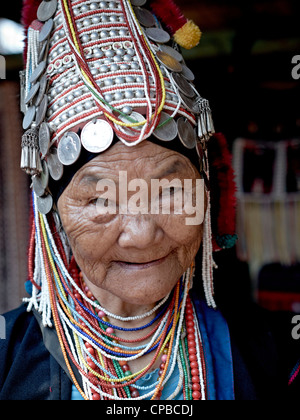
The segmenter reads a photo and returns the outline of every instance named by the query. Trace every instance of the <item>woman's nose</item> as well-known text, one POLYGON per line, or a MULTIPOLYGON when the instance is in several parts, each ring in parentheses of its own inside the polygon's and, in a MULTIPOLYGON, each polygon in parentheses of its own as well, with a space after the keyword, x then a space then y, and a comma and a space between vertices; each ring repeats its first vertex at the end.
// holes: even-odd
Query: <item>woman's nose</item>
POLYGON ((163 235, 163 231, 160 226, 158 226, 156 222, 156 218, 152 215, 140 215, 128 215, 124 216, 123 228, 118 240, 119 246, 124 247, 133 247, 143 249, 145 249, 151 245, 158 244, 161 239, 163 235))

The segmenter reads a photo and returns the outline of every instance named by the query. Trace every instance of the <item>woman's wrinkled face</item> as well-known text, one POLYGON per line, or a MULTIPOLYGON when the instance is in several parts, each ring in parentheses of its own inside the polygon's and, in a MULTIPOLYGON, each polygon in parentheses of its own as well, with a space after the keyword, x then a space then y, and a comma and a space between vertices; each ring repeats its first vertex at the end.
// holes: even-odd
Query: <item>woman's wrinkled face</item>
MULTIPOLYGON (((200 246, 202 238, 202 224, 189 225, 186 222, 187 213, 174 214, 176 189, 171 189, 171 197, 170 214, 163 214, 164 196, 161 189, 158 197, 151 196, 151 180, 182 180, 189 179, 195 181, 201 177, 195 168, 186 157, 176 152, 159 146, 146 140, 137 146, 130 148, 119 142, 111 148, 88 163, 79 170, 61 196, 58 202, 58 208, 63 227, 68 237, 75 259, 83 274, 94 286, 119 298, 124 302, 141 305, 154 304, 169 293, 182 275, 191 264, 200 246), (135 214, 130 209, 126 212, 120 202, 120 192, 124 194, 124 184, 119 190, 120 173, 127 178, 127 184, 136 179, 143 179, 143 185, 149 187, 149 211, 145 214, 135 214), (113 189, 106 189, 105 202, 103 196, 104 190, 99 187, 103 180, 111 180, 116 187, 115 195, 113 189), (109 203, 115 203, 116 212, 99 211, 99 202, 102 208, 109 203), (151 214, 150 200, 157 202, 161 210, 151 214)), ((127 200, 133 199, 137 191, 127 191, 127 200)))

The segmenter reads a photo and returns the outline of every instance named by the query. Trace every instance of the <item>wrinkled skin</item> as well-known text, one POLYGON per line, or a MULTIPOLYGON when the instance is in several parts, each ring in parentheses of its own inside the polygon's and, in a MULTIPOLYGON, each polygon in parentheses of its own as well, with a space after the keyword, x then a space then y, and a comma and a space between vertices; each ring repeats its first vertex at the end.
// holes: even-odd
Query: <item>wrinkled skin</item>
MULTIPOLYGON (((103 306, 112 312, 126 317, 143 313, 151 308, 171 291, 179 279, 190 265, 199 249, 202 238, 202 225, 188 227, 185 222, 186 215, 117 214, 113 215, 102 215, 97 212, 97 199, 100 194, 97 190, 97 180, 102 178, 118 181, 119 171, 127 171, 128 182, 135 178, 143 178, 150 185, 151 179, 158 178, 163 174, 163 178, 170 180, 175 178, 196 180, 200 178, 199 173, 186 157, 174 151, 164 148, 149 141, 145 141, 137 146, 130 148, 119 142, 84 166, 78 171, 58 201, 58 208, 63 227, 67 235, 77 263, 82 271, 86 283, 103 306)), ((128 197, 134 193, 129 191, 128 197)))

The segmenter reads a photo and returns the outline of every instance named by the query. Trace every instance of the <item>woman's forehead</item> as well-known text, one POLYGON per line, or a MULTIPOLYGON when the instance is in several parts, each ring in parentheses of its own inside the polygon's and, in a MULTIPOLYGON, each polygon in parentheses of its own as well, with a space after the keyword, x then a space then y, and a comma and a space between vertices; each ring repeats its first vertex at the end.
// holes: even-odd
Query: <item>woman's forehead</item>
POLYGON ((91 174, 101 170, 110 173, 116 173, 121 170, 125 170, 130 173, 134 171, 143 172, 154 172, 161 176, 166 176, 172 173, 187 173, 192 171, 192 165, 188 158, 178 152, 160 146, 150 141, 145 141, 138 145, 130 148, 120 142, 116 143, 112 148, 94 158, 82 167, 78 172, 79 177, 91 174))

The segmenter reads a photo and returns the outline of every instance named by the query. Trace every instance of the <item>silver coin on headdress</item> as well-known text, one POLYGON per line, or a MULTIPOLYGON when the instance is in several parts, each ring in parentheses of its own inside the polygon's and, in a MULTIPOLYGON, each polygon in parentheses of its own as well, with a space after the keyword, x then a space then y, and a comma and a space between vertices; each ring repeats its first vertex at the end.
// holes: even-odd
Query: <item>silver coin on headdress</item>
POLYGON ((178 127, 176 123, 172 117, 168 114, 164 112, 161 113, 161 118, 159 123, 158 126, 153 133, 153 135, 157 138, 162 141, 171 141, 175 139, 178 133, 178 127))
POLYGON ((25 103, 26 105, 33 100, 33 99, 36 95, 40 88, 40 83, 37 81, 31 88, 27 95, 25 99, 25 103))
POLYGON ((41 197, 37 197, 37 205, 38 211, 42 214, 47 215, 51 210, 53 206, 53 199, 51 195, 49 194, 41 197))
POLYGON ((40 21, 44 22, 48 20, 55 14, 57 7, 58 0, 43 0, 39 7, 37 11, 37 17, 40 21))
POLYGON ((43 98, 47 88, 48 82, 47 76, 44 74, 41 78, 39 82, 39 92, 35 101, 36 102, 34 102, 36 106, 39 106, 43 98))
POLYGON ((34 83, 44 72, 46 67, 46 60, 43 60, 43 61, 39 63, 31 75, 29 81, 30 83, 34 83))
POLYGON ((51 148, 47 156, 47 162, 50 175, 52 179, 57 181, 61 179, 63 175, 64 169, 63 165, 58 158, 57 149, 55 148, 51 148))
POLYGON ((54 25, 54 22, 52 18, 50 18, 50 19, 46 21, 41 30, 39 34, 39 42, 42 42, 46 40, 49 36, 50 35, 54 25))
POLYGON ((25 115, 23 119, 23 125, 22 125, 24 130, 26 130, 30 127, 34 120, 36 112, 36 107, 34 106, 30 106, 27 110, 25 115))
POLYGON ((132 0, 131 2, 132 6, 139 7, 140 7, 144 6, 147 2, 147 0, 132 0))
POLYGON ((49 125, 45 122, 44 122, 40 125, 39 132, 39 146, 42 156, 46 156, 46 155, 48 152, 50 144, 50 130, 49 125))
POLYGON ((37 175, 33 176, 32 181, 33 190, 38 197, 44 196, 46 188, 48 187, 49 179, 49 172, 47 164, 45 161, 42 161, 42 167, 43 169, 40 175, 37 175))
POLYGON ((44 94, 41 102, 37 108, 36 115, 36 121, 35 121, 38 127, 41 123, 42 123, 45 118, 47 110, 48 102, 48 98, 47 94, 44 94))
POLYGON ((160 47, 161 51, 162 51, 168 54, 178 61, 181 62, 183 61, 183 57, 181 53, 173 48, 167 45, 162 44, 160 47))
POLYGON ((157 51, 156 54, 157 59, 168 69, 171 71, 176 72, 181 72, 182 70, 182 66, 180 62, 170 55, 169 54, 162 51, 157 51))
POLYGON ((149 39, 150 39, 155 42, 160 44, 164 44, 169 42, 171 38, 168 32, 167 32, 162 29, 158 28, 154 28, 150 27, 152 28, 147 28, 145 32, 149 39))
POLYGON ((114 133, 113 129, 107 121, 99 119, 90 122, 82 129, 81 136, 81 141, 84 148, 90 152, 95 153, 99 153, 104 151, 108 149, 113 141, 114 133))
POLYGON ((189 98, 194 98, 196 95, 195 91, 191 85, 181 74, 177 73, 172 73, 171 76, 174 82, 177 87, 183 94, 189 98))
POLYGON ((81 142, 79 136, 74 132, 67 132, 61 139, 58 145, 57 152, 59 161, 64 165, 71 165, 77 161, 80 155, 81 151, 81 142))
MULTIPOLYGON (((134 111, 127 116, 130 118, 126 118, 128 117, 122 115, 119 117, 122 122, 130 124, 133 123, 133 124, 137 123, 141 123, 147 120, 145 118, 141 113, 134 111)), ((124 134, 133 136, 136 134, 129 128, 131 127, 119 127, 120 130, 124 132, 124 134)), ((139 125, 141 126, 132 127, 136 130, 141 131, 143 127, 143 125, 139 125)), ((128 141, 123 139, 121 135, 119 135, 120 140, 126 142, 124 143, 128 143, 128 141)))
POLYGON ((177 122, 178 128, 178 135, 183 145, 189 149, 193 149, 196 146, 197 142, 197 136, 195 131, 193 127, 190 122, 183 117, 180 117, 177 122))
POLYGON ((135 13, 138 20, 142 26, 147 27, 152 27, 156 25, 155 19, 152 13, 146 9, 138 7, 135 9, 135 13))

